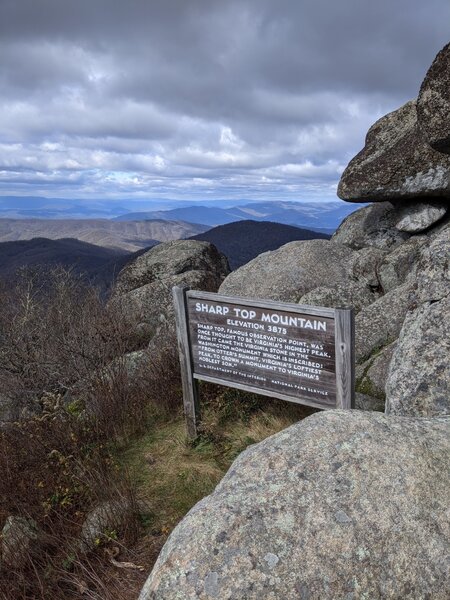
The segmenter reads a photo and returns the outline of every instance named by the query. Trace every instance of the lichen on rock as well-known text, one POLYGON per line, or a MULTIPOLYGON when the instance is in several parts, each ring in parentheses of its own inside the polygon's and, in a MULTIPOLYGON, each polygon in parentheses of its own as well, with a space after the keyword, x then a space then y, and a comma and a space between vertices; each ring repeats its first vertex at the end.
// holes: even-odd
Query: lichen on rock
POLYGON ((208 600, 212 598, 258 600, 262 598, 284 599, 313 598, 388 598, 445 600, 450 582, 444 559, 448 532, 446 513, 449 484, 449 422, 441 419, 412 419, 353 411, 330 411, 317 414, 250 448, 241 454, 214 492, 195 506, 170 536, 140 596, 140 600, 208 600))

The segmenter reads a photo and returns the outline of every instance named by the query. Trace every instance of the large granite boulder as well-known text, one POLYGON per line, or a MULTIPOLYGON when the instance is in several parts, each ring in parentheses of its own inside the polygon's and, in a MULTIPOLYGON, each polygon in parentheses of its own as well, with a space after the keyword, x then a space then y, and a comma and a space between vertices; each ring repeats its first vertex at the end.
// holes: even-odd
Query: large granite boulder
POLYGON ((210 243, 191 240, 177 240, 157 245, 138 257, 121 271, 118 276, 115 288, 115 295, 122 295, 156 282, 163 282, 166 278, 192 271, 205 272, 220 282, 229 272, 226 258, 210 243))
POLYGON ((391 201, 402 202, 420 198, 446 197, 450 195, 450 157, 431 148, 418 126, 415 101, 410 101, 397 110, 381 118, 368 130, 364 149, 352 159, 342 175, 338 188, 339 197, 348 201, 391 201))
POLYGON ((379 296, 371 290, 369 286, 351 281, 347 283, 342 283, 333 287, 323 286, 318 287, 307 293, 299 299, 298 303, 304 305, 327 307, 334 308, 353 307, 357 313, 364 307, 370 305, 379 296))
POLYGON ((417 278, 419 293, 419 297, 422 302, 431 302, 440 300, 450 293, 450 223, 446 223, 437 234, 431 237, 428 244, 423 250, 417 270, 417 278))
POLYGON ((177 285, 187 285, 193 289, 216 292, 229 271, 227 259, 211 243, 191 240, 179 240, 157 245, 140 256, 127 266, 119 273, 112 302, 120 304, 139 326, 140 334, 142 334, 144 323, 146 334, 149 339, 174 324, 172 288, 177 285))
POLYGON ((417 105, 417 109, 418 121, 422 132, 430 145, 436 150, 441 152, 450 153, 450 44, 447 44, 437 55, 425 77, 420 90, 417 105))
POLYGON ((447 201, 425 202, 421 201, 408 206, 407 205, 401 208, 398 215, 398 220, 395 227, 399 230, 411 233, 418 233, 426 230, 439 221, 446 215, 448 208, 448 202, 447 201))
MULTIPOLYGON (((423 232, 407 233, 397 229, 398 219, 408 219, 408 214, 416 215, 417 204, 410 202, 397 205, 385 202, 372 204, 357 211, 345 219, 331 241, 293 242, 273 252, 264 253, 226 278, 219 291, 225 294, 273 299, 327 307, 353 306, 356 314, 356 354, 360 407, 379 406, 384 400, 388 370, 394 346, 408 314, 413 312, 425 302, 436 302, 450 293, 450 223, 448 218, 441 219, 423 232)), ((444 336, 436 332, 435 342, 441 353, 446 356, 444 336)), ((422 353, 412 349, 409 365, 422 362, 422 353)), ((450 321, 450 317, 442 303, 434 310, 439 311, 442 322, 450 321)), ((411 396, 410 404, 417 408, 405 414, 422 415, 419 405, 411 396)), ((427 368, 431 379, 433 370, 439 367, 438 362, 430 362, 427 368)), ((408 369, 398 369, 399 377, 408 379, 408 369)), ((394 389, 390 385, 388 397, 394 389)), ((402 352, 400 344, 397 354, 402 352)))
POLYGON ((408 315, 403 325, 399 339, 391 361, 386 386, 387 397, 386 414, 414 416, 426 416, 449 415, 450 409, 450 295, 440 301, 424 304, 408 315))
POLYGON ((407 282, 412 282, 416 277, 421 253, 431 241, 426 235, 415 235, 393 249, 383 257, 378 266, 377 273, 380 286, 384 293, 385 293, 407 282))
POLYGON ((140 595, 140 600, 238 600, 386 599, 416 600, 420 598, 447 600, 450 583, 447 559, 449 528, 446 514, 450 482, 450 421, 443 419, 415 419, 352 411, 329 411, 314 415, 243 452, 213 493, 195 506, 172 533, 140 595))
POLYGON ((332 244, 326 240, 308 240, 291 242, 274 251, 264 253, 229 275, 222 284, 219 291, 223 294, 257 298, 263 298, 288 302, 296 302, 308 292, 326 283, 327 287, 335 286, 347 280, 349 276, 353 259, 353 253, 351 249, 339 243, 332 244))
POLYGON ((372 357, 364 363, 357 366, 356 371, 356 384, 355 388, 358 393, 383 401, 383 411, 384 409, 384 401, 386 396, 385 389, 389 369, 392 358, 397 342, 394 342, 384 347, 372 357))
POLYGON ((405 283, 382 296, 374 302, 360 311, 355 320, 355 335, 356 357, 357 363, 367 360, 385 346, 395 341, 400 333, 406 315, 415 305, 415 296, 412 284, 405 283))
POLYGON ((104 395, 108 389, 112 390, 120 381, 121 390, 133 389, 135 382, 142 378, 148 371, 153 359, 152 353, 145 349, 124 354, 114 359, 107 365, 92 372, 90 376, 79 380, 69 388, 63 396, 62 403, 65 409, 72 413, 82 411, 87 415, 95 417, 101 414, 104 410, 104 395))
POLYGON ((389 202, 383 202, 370 205, 357 210, 345 218, 331 239, 332 242, 346 245, 354 249, 360 249, 368 247, 373 247, 384 250, 389 250, 403 242, 410 237, 409 233, 398 230, 395 226, 398 220, 398 209, 389 202))
MULTIPOLYGON (((353 307, 357 313, 364 307, 375 301, 379 296, 379 282, 377 272, 379 266, 385 255, 384 251, 374 247, 365 247, 348 255, 347 272, 345 280, 333 285, 330 281, 326 280, 319 286, 306 293, 298 300, 299 304, 312 305, 335 308, 340 307, 353 307)), ((310 269, 314 269, 313 263, 310 269)))

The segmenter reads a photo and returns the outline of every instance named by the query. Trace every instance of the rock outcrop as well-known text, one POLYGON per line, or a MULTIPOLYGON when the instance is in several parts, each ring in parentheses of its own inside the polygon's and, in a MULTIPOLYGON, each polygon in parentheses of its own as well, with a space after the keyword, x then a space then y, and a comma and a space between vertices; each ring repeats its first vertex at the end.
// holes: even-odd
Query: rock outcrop
MULTIPOLYGON (((368 305, 377 297, 371 284, 376 277, 375 272, 378 256, 366 256, 361 261, 361 256, 346 245, 338 243, 331 244, 325 240, 291 242, 272 252, 264 253, 229 275, 220 287, 220 293, 248 297, 256 297, 289 302, 298 302, 308 294, 314 294, 314 298, 331 305, 335 302, 343 303, 344 299, 353 300, 360 306, 368 305), (362 268, 364 262, 363 274, 355 276, 362 268)), ((310 298, 310 304, 314 301, 310 298)))
POLYGON ((330 241, 293 243, 262 255, 227 277, 220 288, 221 293, 331 306, 354 305, 356 314, 357 405, 362 411, 331 411, 314 415, 242 453, 213 493, 194 507, 169 537, 141 594, 140 600, 291 599, 447 599, 450 586, 448 563, 448 499, 450 487, 450 213, 450 151, 450 44, 438 55, 423 84, 417 107, 414 101, 378 121, 368 132, 365 149, 348 165, 338 189, 342 199, 376 202, 348 216, 330 241), (383 407, 385 399, 386 415, 369 412, 383 407))
POLYGON ((367 134, 364 148, 349 164, 343 174, 338 187, 338 197, 348 201, 380 201, 393 200, 399 202, 430 197, 445 197, 450 195, 450 157, 435 150, 429 145, 418 126, 415 101, 410 101, 399 109, 383 117, 372 126, 367 134))
POLYGON ((396 349, 390 364, 386 387, 387 398, 386 409, 387 414, 436 416, 449 414, 450 400, 449 394, 450 366, 450 295, 438 302, 432 303, 426 302, 408 315, 403 325, 396 349))
POLYGON ((172 287, 184 284, 194 289, 215 292, 229 271, 227 260, 211 243, 189 240, 178 240, 158 245, 143 254, 123 269, 119 274, 112 302, 120 302, 139 324, 139 333, 144 332, 149 339, 173 324, 173 310, 172 287))
POLYGON ((213 494, 197 504, 170 536, 140 596, 140 600, 203 600, 316 599, 399 598, 413 600, 420 598, 446 599, 450 581, 445 559, 449 533, 447 517, 450 464, 449 421, 440 419, 410 419, 358 412, 332 411, 315 415, 248 449, 240 455, 213 494))
POLYGON ((447 44, 437 55, 422 83, 417 101, 413 100, 378 120, 368 131, 363 149, 354 157, 345 170, 338 187, 338 196, 347 201, 391 201, 402 204, 412 199, 420 201, 414 212, 408 211, 407 218, 397 225, 401 231, 416 231, 430 226, 445 214, 449 201, 436 204, 432 199, 443 198, 447 199, 450 195, 450 105, 450 44, 447 44))
POLYGON ((128 501, 123 499, 112 502, 104 502, 89 512, 86 517, 81 529, 80 538, 78 542, 78 549, 82 552, 88 552, 96 548, 102 541, 109 539, 121 529, 124 527, 127 521, 131 521, 132 511, 133 509, 128 501))
POLYGON ((450 153, 450 44, 447 44, 437 55, 425 77, 420 90, 417 105, 417 112, 419 125, 422 133, 433 148, 441 152, 450 153))
MULTIPOLYGON (((330 241, 292 242, 273 252, 266 252, 231 274, 225 279, 219 291, 224 294, 271 299, 330 307, 353 306, 356 312, 356 356, 359 373, 366 372, 364 377, 358 377, 356 391, 365 397, 360 407, 379 407, 385 396, 385 387, 388 382, 388 408, 397 414, 414 415, 430 415, 450 412, 450 377, 446 369, 433 381, 433 374, 442 369, 441 362, 448 359, 445 325, 434 327, 432 335, 426 336, 428 352, 417 338, 419 332, 406 334, 403 329, 411 331, 409 316, 426 303, 441 301, 450 291, 449 257, 450 253, 450 224, 448 216, 420 232, 399 231, 397 227, 399 219, 408 220, 408 209, 413 219, 418 205, 411 202, 401 205, 384 202, 370 205, 359 210, 347 217, 330 241), (422 382, 423 391, 439 386, 439 409, 425 408, 424 402, 414 400, 410 394, 422 382), (416 383, 408 374, 413 364, 427 355, 429 362, 428 366, 418 372, 416 383), (369 367, 379 355, 384 357, 383 368, 378 368, 374 382, 369 367), (398 365, 407 352, 408 358, 407 367, 389 371, 389 363, 394 356, 398 365), (399 345, 391 345, 401 336, 399 345), (403 349, 403 344, 411 346, 410 350, 403 349)), ((432 311, 435 324, 450 322, 450 314, 446 303, 439 303, 432 311)))
POLYGON ((293 241, 274 251, 264 253, 229 275, 220 287, 220 292, 224 294, 264 298, 285 301, 296 301, 303 295, 321 285, 324 281, 331 285, 336 285, 347 279, 349 274, 348 263, 352 253, 350 249, 343 245, 335 244, 331 250, 327 240, 293 241), (313 263, 315 268, 311 269, 313 263))
POLYGON ((399 219, 396 224, 396 230, 414 233, 424 231, 440 220, 447 213, 447 204, 419 202, 410 206, 403 207, 399 212, 399 219))
POLYGON ((367 206, 352 213, 343 221, 338 229, 333 236, 334 241, 347 245, 355 249, 359 249, 367 247, 373 247, 385 250, 388 250, 408 239, 410 234, 400 231, 395 227, 398 219, 398 210, 389 202, 383 202, 367 206))
POLYGON ((32 554, 37 552, 39 544, 43 536, 36 522, 32 519, 27 519, 23 517, 11 515, 7 518, 0 535, 1 543, 1 552, 0 563, 9 567, 18 568, 23 567, 32 554))

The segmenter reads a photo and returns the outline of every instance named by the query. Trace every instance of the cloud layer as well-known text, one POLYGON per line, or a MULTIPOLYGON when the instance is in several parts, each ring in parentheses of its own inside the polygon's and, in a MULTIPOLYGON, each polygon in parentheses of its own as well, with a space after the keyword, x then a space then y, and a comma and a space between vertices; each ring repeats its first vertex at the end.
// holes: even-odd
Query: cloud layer
POLYGON ((352 155, 362 146, 365 133, 374 120, 416 95, 422 79, 437 51, 448 41, 450 17, 449 0, 379 0, 375 3, 368 0, 184 0, 112 2, 108 0, 0 0, 0 193, 74 197, 211 198, 333 199, 339 175, 352 155))

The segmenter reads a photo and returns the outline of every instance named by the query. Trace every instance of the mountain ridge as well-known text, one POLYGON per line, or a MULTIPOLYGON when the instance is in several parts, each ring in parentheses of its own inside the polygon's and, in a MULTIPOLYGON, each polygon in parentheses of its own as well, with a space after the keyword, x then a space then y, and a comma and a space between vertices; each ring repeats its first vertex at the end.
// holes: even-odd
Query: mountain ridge
POLYGON ((228 258, 230 268, 234 270, 245 264, 260 254, 269 251, 276 250, 281 246, 292 241, 316 239, 330 239, 329 235, 289 225, 267 221, 242 220, 222 225, 211 229, 206 232, 192 236, 188 239, 210 242, 228 258))
POLYGON ((115 250, 99 246, 72 238, 62 238, 54 240, 46 238, 37 237, 30 240, 9 241, 0 243, 0 278, 10 282, 17 278, 20 270, 46 270, 55 268, 59 266, 71 271, 104 290, 109 289, 120 270, 130 261, 134 260, 143 250, 133 253, 122 250, 115 250))
POLYGON ((102 247, 133 252, 154 245, 159 242, 169 241, 186 237, 204 232, 208 227, 203 225, 178 221, 154 220, 134 222, 133 221, 117 222, 107 219, 0 219, 0 242, 29 240, 37 237, 51 239, 73 238, 102 247))
POLYGON ((345 217, 359 208, 359 204, 350 205, 339 202, 309 203, 300 203, 288 201, 271 201, 250 203, 229 208, 224 208, 209 206, 191 206, 160 211, 151 211, 128 213, 115 217, 113 221, 123 221, 152 218, 163 219, 179 219, 191 222, 202 223, 213 227, 241 220, 248 220, 276 222, 294 226, 318 230, 326 230, 330 234, 336 229, 345 217))

